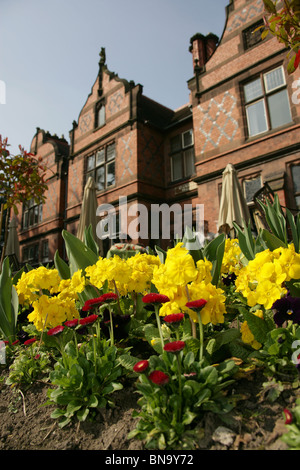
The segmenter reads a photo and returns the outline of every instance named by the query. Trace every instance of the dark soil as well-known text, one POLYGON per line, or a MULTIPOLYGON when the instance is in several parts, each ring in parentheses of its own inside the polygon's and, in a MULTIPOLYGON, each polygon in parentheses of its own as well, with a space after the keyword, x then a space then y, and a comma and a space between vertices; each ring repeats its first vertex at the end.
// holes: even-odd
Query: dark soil
MULTIPOLYGON (((50 415, 54 407, 48 405, 44 406, 47 400, 47 390, 49 385, 38 382, 25 391, 12 390, 3 379, 0 384, 0 411, 1 415, 0 434, 0 450, 144 450, 143 443, 135 440, 128 440, 127 435, 136 426, 136 418, 131 417, 133 410, 138 408, 137 401, 138 397, 134 384, 130 384, 114 394, 115 408, 103 410, 94 420, 81 423, 76 422, 62 429, 58 425, 56 420, 52 419, 50 415)), ((197 448, 204 450, 286 450, 288 446, 279 438, 287 431, 284 423, 283 408, 292 409, 296 399, 300 394, 299 390, 293 390, 291 384, 284 384, 284 389, 276 400, 272 402, 268 399, 271 387, 265 387, 266 378, 258 371, 246 378, 238 380, 233 391, 234 395, 238 397, 235 407, 225 421, 213 413, 207 412, 200 421, 195 432, 197 436, 197 448)), ((3 378, 7 372, 1 372, 3 378)))

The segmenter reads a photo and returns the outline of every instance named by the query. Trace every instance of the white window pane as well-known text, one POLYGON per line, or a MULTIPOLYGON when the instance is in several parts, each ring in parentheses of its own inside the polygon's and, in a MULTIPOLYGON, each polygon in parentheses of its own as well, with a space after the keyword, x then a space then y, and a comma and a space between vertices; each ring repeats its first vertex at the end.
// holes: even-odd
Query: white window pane
POLYGON ((247 116, 249 136, 253 136, 259 134, 268 130, 266 116, 264 101, 261 100, 249 106, 246 108, 247 116))
POLYGON ((98 166, 100 164, 104 163, 105 157, 105 151, 106 150, 102 149, 98 151, 97 150, 96 159, 96 165, 98 166))
POLYGON ((112 144, 107 147, 107 160, 111 160, 115 158, 115 144, 112 144))
POLYGON ((105 107, 103 106, 101 106, 98 112, 98 125, 99 127, 104 125, 105 123, 105 107))
POLYGON ((87 171, 89 171, 93 169, 95 164, 95 157, 96 156, 92 155, 88 157, 87 162, 87 171))
POLYGON ((185 176, 189 176, 193 174, 194 172, 194 154, 193 149, 188 149, 190 150, 185 151, 184 156, 185 172, 185 176))
POLYGON ((299 210, 300 210, 300 196, 296 196, 295 201, 296 199, 296 205, 299 210))
POLYGON ((115 162, 113 161, 108 164, 107 165, 107 177, 106 181, 107 183, 107 187, 111 186, 115 184, 115 162))
POLYGON ((104 166, 100 166, 97 170, 96 173, 96 186, 98 190, 101 190, 105 188, 105 181, 104 166))
POLYGON ((276 128, 288 123, 292 121, 291 117, 290 106, 289 106, 287 90, 285 89, 281 91, 272 95, 268 99, 269 111, 270 115, 271 125, 272 128, 276 128))
POLYGON ((285 84, 285 81, 282 67, 280 67, 267 73, 264 76, 266 91, 269 92, 285 84))
POLYGON ((181 154, 177 154, 172 157, 172 180, 174 181, 182 178, 183 177, 182 170, 182 158, 181 154))
POLYGON ((244 86, 244 91, 245 99, 246 103, 258 98, 262 96, 263 94, 261 79, 259 78, 249 83, 244 86))
POLYGON ((188 131, 183 133, 183 146, 184 148, 193 144, 193 131, 191 130, 188 131))

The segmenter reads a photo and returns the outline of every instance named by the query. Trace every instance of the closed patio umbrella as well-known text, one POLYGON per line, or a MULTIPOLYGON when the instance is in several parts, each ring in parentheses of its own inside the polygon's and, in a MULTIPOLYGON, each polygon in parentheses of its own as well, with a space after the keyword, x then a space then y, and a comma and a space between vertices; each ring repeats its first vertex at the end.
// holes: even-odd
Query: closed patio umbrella
POLYGON ((97 238, 96 234, 97 216, 96 217, 97 205, 96 188, 95 184, 94 179, 90 176, 87 181, 84 189, 84 193, 83 198, 79 223, 77 231, 77 236, 81 241, 85 241, 84 238, 85 231, 91 224, 92 233, 95 241, 100 248, 97 238))
POLYGON ((18 262, 20 262, 20 248, 18 235, 17 230, 18 223, 17 222, 17 218, 13 217, 10 222, 9 227, 9 231, 7 241, 6 250, 5 252, 6 256, 12 255, 16 255, 15 256, 18 262))
POLYGON ((233 235, 234 231, 233 221, 239 226, 243 226, 243 219, 248 224, 250 220, 250 213, 238 179, 236 170, 232 164, 228 164, 223 172, 222 187, 218 224, 219 232, 223 232, 229 235, 233 235))

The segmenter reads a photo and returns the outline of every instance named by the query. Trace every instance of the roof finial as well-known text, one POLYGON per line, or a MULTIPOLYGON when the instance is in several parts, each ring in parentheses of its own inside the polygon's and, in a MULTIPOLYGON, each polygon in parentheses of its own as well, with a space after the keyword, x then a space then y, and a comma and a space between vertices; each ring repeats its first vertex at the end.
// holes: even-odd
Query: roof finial
POLYGON ((101 50, 99 54, 100 58, 99 65, 105 65, 106 61, 106 57, 105 48, 103 47, 101 47, 101 50))

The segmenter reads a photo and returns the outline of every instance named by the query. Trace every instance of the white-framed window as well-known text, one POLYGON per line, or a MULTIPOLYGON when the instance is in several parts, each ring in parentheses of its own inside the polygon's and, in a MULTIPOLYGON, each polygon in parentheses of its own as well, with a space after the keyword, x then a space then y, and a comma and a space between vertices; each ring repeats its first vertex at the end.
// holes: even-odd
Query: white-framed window
POLYGON ((29 228, 38 224, 42 221, 42 208, 43 204, 37 204, 34 199, 35 198, 33 198, 23 204, 23 207, 22 228, 25 229, 29 228))
POLYGON ((170 143, 171 149, 171 177, 172 181, 180 180, 186 178, 190 176, 194 173, 195 169, 194 154, 194 145, 193 130, 191 129, 187 131, 177 135, 171 139, 170 143))
POLYGON ((107 189, 115 185, 115 159, 116 155, 115 150, 115 144, 113 143, 99 149, 93 154, 88 156, 87 158, 86 181, 90 175, 94 178, 97 190, 99 191, 107 189))
POLYGON ((282 66, 264 73, 247 83, 243 86, 248 132, 249 138, 263 133, 271 129, 275 129, 284 125, 292 121, 291 113, 286 83, 284 70, 282 66))

